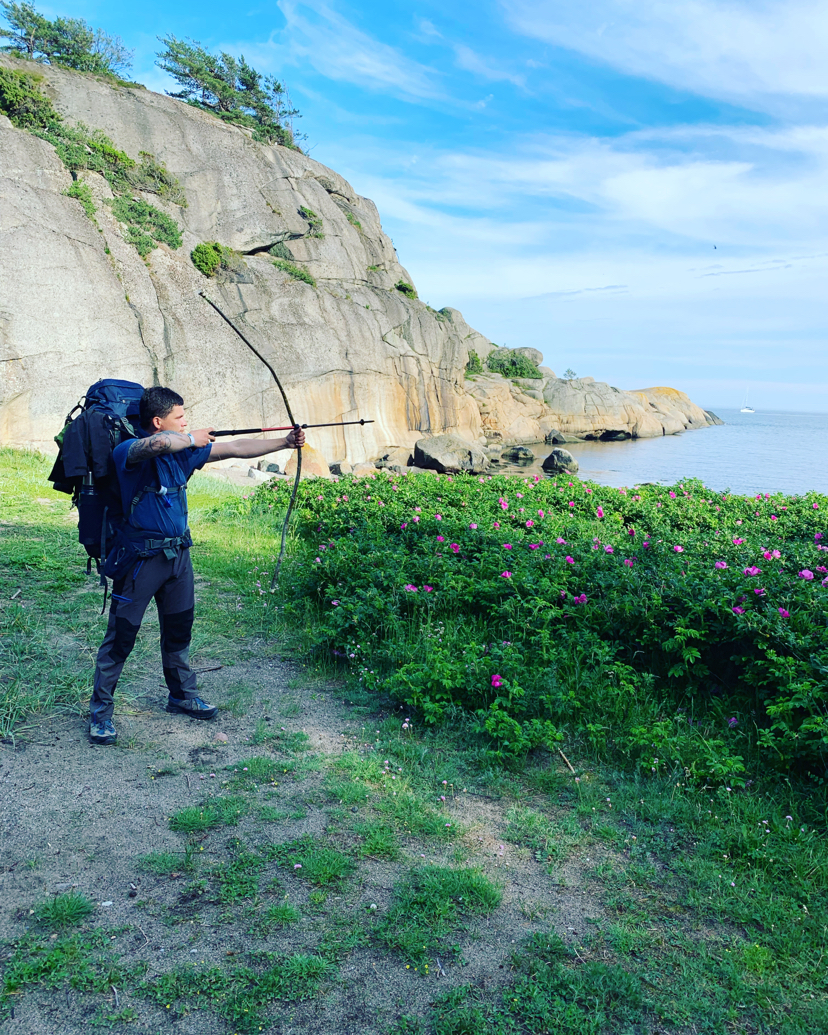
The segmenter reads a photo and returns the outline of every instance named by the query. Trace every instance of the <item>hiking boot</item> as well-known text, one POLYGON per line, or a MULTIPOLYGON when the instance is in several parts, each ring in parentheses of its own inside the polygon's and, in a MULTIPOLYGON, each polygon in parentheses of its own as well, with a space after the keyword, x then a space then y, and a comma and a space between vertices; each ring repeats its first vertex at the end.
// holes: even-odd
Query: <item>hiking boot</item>
POLYGON ((197 719, 210 720, 214 718, 218 711, 217 707, 209 704, 198 697, 183 699, 169 696, 165 711, 169 713, 180 713, 197 719))
POLYGON ((107 745, 114 744, 117 739, 117 733, 111 720, 107 720, 99 723, 90 723, 89 735, 92 742, 103 745, 107 745))

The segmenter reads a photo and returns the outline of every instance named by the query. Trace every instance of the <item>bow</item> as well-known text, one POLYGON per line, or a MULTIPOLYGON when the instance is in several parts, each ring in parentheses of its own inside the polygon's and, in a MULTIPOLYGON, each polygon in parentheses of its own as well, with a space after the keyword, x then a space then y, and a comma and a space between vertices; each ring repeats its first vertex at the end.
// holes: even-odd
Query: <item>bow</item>
MULTIPOLYGON (((287 396, 278 376, 270 363, 214 301, 202 289, 199 293, 234 331, 260 361, 266 366, 273 378, 280 392, 292 429, 298 430, 299 426, 294 419, 287 396)), ((297 447, 297 471, 282 529, 280 550, 271 581, 270 592, 274 592, 282 562, 285 555, 287 530, 291 514, 294 507, 301 475, 302 461, 302 449, 297 447)))
POLYGON ((265 432, 288 430, 295 430, 298 426, 302 429, 326 427, 338 427, 354 425, 364 425, 375 421, 367 419, 359 419, 361 420, 331 422, 327 423, 294 425, 275 427, 224 430, 214 431, 211 433, 214 438, 241 435, 259 434, 265 432))

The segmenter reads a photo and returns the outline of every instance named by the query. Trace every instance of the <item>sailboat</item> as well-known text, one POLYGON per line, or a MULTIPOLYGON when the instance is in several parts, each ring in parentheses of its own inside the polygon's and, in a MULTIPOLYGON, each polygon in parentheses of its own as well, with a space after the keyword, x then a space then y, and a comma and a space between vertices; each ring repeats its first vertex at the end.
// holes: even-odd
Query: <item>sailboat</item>
POLYGON ((749 393, 749 389, 746 389, 744 401, 741 410, 742 413, 755 413, 755 409, 749 405, 748 398, 749 393))

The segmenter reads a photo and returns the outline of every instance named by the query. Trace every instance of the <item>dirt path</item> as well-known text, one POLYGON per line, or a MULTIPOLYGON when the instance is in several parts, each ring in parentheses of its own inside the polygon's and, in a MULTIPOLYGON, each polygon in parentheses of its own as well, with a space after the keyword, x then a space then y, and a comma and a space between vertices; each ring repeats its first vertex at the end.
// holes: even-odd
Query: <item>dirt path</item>
MULTIPOLYGON (((572 857, 551 877, 545 857, 507 841, 506 802, 460 792, 443 807, 435 790, 434 800, 458 834, 442 837, 400 835, 401 854, 395 859, 360 854, 359 823, 376 815, 374 806, 397 796, 389 780, 355 776, 355 766, 377 762, 372 735, 388 717, 357 715, 338 698, 336 686, 314 684, 303 670, 262 658, 201 675, 203 695, 223 708, 212 724, 165 714, 160 672, 148 669, 140 682, 146 693, 117 711, 118 747, 90 746, 80 717, 59 715, 43 720, 15 745, 6 742, 0 751, 0 939, 6 967, 15 959, 13 944, 30 931, 57 945, 65 935, 45 933, 37 921, 38 905, 73 890, 97 904, 84 929, 100 928, 124 968, 144 967, 146 975, 113 980, 105 995, 82 991, 59 979, 53 989, 33 981, 12 997, 15 1014, 0 1021, 3 1035, 78 1035, 94 1023, 129 1032, 223 1033, 240 1030, 214 1010, 182 998, 167 1004, 138 993, 137 983, 182 966, 228 971, 250 963, 252 953, 320 953, 332 963, 312 997, 271 1001, 265 1016, 280 1032, 367 1033, 386 1031, 401 1015, 425 1015, 432 999, 452 986, 471 983, 490 990, 509 978, 509 954, 533 932, 555 930, 568 941, 577 940, 602 910, 582 875, 598 858, 572 857), (477 868, 504 891, 496 909, 456 929, 454 961, 434 955, 426 976, 375 936, 394 901, 394 887, 415 867, 426 864, 477 868), (299 868, 267 855, 268 847, 311 837, 356 860, 354 873, 321 889, 303 880, 299 868), (228 825, 187 833, 170 829, 170 818, 214 795, 237 801, 239 815, 228 825), (152 853, 175 853, 181 867, 153 874, 142 859, 152 853), (261 757, 277 768, 258 784, 244 776, 244 762, 261 757), (294 907, 296 920, 287 927, 265 926, 263 919, 278 904, 294 907), (254 852, 256 870, 246 874, 238 861, 254 852), (343 774, 336 768, 344 758, 351 767, 343 774)), ((536 801, 533 807, 552 815, 549 803, 536 801)), ((407 774, 394 774, 402 794, 407 774)))

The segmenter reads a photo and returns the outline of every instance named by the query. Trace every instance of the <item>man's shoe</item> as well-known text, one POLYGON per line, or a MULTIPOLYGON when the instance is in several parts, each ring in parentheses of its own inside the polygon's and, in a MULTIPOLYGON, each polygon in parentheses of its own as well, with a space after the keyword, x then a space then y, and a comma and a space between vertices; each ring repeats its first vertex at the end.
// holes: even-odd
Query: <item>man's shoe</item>
POLYGON ((210 720, 217 714, 218 708, 209 704, 198 697, 183 699, 170 697, 166 706, 166 712, 183 714, 197 719, 210 720))
POLYGON ((92 742, 103 745, 107 745, 114 744, 117 739, 117 733, 113 724, 110 720, 99 723, 90 723, 89 735, 92 742))

